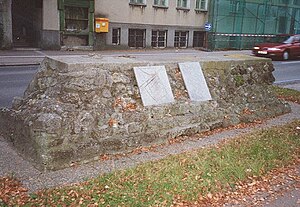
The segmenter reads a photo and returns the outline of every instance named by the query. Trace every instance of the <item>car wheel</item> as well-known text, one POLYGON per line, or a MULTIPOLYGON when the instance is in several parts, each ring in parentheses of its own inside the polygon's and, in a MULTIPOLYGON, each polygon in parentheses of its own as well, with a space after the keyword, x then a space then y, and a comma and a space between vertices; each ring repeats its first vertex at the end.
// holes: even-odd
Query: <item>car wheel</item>
POLYGON ((289 52, 288 51, 284 51, 283 54, 282 58, 284 59, 282 60, 288 60, 289 58, 289 52))

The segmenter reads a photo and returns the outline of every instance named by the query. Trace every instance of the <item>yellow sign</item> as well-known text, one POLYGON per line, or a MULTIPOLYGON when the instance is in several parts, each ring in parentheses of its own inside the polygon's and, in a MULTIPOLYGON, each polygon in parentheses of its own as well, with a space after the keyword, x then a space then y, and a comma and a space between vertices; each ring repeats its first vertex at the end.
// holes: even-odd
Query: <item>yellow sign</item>
POLYGON ((105 18, 95 18, 95 32, 98 33, 106 33, 108 32, 109 24, 109 19, 105 18))

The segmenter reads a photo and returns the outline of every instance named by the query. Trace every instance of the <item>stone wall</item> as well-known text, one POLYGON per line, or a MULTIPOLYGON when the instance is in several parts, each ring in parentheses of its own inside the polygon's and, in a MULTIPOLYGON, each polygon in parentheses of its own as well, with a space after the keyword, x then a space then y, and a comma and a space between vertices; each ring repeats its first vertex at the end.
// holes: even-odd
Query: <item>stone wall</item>
POLYGON ((197 133, 244 122, 250 122, 279 115, 290 111, 289 106, 276 99, 272 93, 270 86, 274 80, 272 75, 273 67, 270 60, 260 59, 250 60, 244 59, 231 61, 199 61, 201 65, 212 96, 213 100, 201 102, 190 102, 177 62, 146 62, 119 56, 112 61, 99 57, 98 62, 77 59, 77 64, 71 60, 55 59, 47 58, 43 61, 38 72, 27 89, 23 98, 14 100, 13 109, 1 109, 0 118, 1 132, 5 138, 11 141, 20 152, 40 169, 45 170, 53 170, 69 166, 72 162, 86 162, 98 159, 100 155, 127 152, 137 147, 165 142, 168 138, 197 133), (165 65, 175 100, 172 104, 144 107, 141 98, 134 74, 133 67, 146 65, 165 65))

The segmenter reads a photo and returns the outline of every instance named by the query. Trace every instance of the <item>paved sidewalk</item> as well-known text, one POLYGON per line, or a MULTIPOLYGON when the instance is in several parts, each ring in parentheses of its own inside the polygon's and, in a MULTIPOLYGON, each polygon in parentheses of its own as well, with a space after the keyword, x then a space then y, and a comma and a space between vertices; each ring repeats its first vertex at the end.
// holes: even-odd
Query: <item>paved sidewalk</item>
POLYGON ((0 50, 0 66, 8 66, 29 65, 39 65, 42 60, 47 56, 51 56, 72 55, 82 55, 87 54, 91 51, 78 52, 74 51, 68 52, 70 51, 50 51, 30 50, 0 50))

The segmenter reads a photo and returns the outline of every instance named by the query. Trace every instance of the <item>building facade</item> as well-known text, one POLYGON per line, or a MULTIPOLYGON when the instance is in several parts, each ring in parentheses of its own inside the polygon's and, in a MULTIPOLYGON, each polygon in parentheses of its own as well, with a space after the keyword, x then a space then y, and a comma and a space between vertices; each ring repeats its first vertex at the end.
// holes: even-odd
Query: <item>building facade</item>
POLYGON ((178 48, 195 47, 206 47, 206 34, 204 25, 208 18, 208 0, 2 0, 0 4, 0 33, 1 47, 6 48, 27 46, 32 47, 38 47, 46 49, 58 49, 62 47, 87 46, 95 49, 112 48, 159 48, 174 47, 178 48), (108 32, 96 33, 95 24, 95 18, 106 18, 109 22, 108 32))
POLYGON ((108 18, 110 21, 110 29, 106 37, 106 45, 112 48, 116 48, 133 47, 138 48, 151 47, 155 48, 176 47, 182 48, 191 47, 205 47, 205 34, 204 25, 207 20, 207 16, 208 2, 205 0, 131 0, 127 1, 113 0, 100 0, 95 6, 95 15, 100 17, 102 16, 108 18))
POLYGON ((59 49, 60 47, 59 15, 59 12, 57 8, 57 0, 0 0, 0 48, 4 49, 8 48, 17 47, 38 47, 52 49, 59 49))
POLYGON ((213 26, 212 30, 209 34, 209 47, 214 50, 217 49, 247 49, 252 48, 255 43, 270 41, 280 41, 288 36, 288 35, 300 33, 300 0, 213 0, 210 2, 209 19, 213 26))

